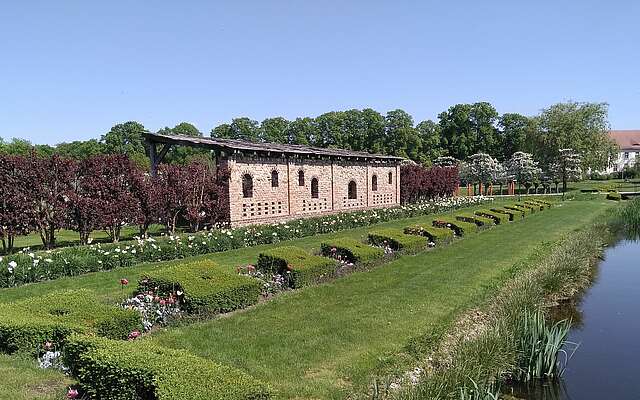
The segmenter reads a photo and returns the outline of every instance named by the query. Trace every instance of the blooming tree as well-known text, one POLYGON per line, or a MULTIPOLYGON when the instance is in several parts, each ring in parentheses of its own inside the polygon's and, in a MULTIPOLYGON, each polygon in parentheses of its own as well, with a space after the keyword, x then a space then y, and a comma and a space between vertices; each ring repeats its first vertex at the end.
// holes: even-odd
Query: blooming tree
POLYGON ((533 159, 533 157, 530 153, 520 152, 516 152, 512 156, 508 163, 508 172, 518 183, 519 189, 521 188, 521 184, 524 184, 527 189, 527 194, 534 181, 541 172, 541 171, 537 164, 533 159))
POLYGON ((469 169, 469 177, 473 183, 481 183, 487 185, 494 182, 496 178, 498 167, 498 161, 486 153, 476 153, 476 154, 471 155, 467 164, 469 169))
POLYGON ((553 166, 555 175, 557 175, 562 182, 562 189, 564 193, 567 189, 567 182, 581 179, 582 169, 581 170, 582 159, 581 155, 576 151, 569 148, 560 149, 553 166))

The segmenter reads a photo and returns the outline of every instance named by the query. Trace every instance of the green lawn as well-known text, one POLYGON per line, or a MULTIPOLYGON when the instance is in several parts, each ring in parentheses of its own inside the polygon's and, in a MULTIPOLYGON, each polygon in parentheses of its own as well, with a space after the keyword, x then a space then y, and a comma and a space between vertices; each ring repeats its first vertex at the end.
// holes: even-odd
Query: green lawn
POLYGON ((70 379, 59 372, 51 370, 44 370, 39 368, 34 361, 6 355, 0 354, 0 399, 7 400, 56 400, 64 398, 67 387, 70 383, 70 379))
POLYGON ((463 310, 481 301, 486 293, 508 275, 515 263, 532 254, 541 242, 554 240, 592 220, 594 215, 611 204, 601 201, 568 202, 551 210, 534 214, 523 220, 474 235, 451 245, 413 256, 405 256, 369 272, 357 273, 331 283, 286 294, 268 302, 230 316, 185 327, 169 329, 156 335, 154 339, 167 346, 187 349, 201 356, 236 366, 273 385, 283 398, 343 398, 350 391, 366 385, 381 356, 396 353, 413 338, 444 327, 463 310))
MULTIPOLYGON (((287 293, 260 305, 213 320, 160 331, 152 339, 170 347, 185 348, 199 355, 237 367, 272 385, 283 398, 342 398, 351 391, 366 385, 381 356, 395 354, 413 338, 442 329, 465 309, 482 301, 487 293, 508 276, 514 264, 531 255, 542 241, 553 240, 591 220, 595 214, 616 203, 598 200, 594 201, 569 201, 549 210, 531 215, 524 220, 500 226, 415 256, 405 256, 368 272, 355 273, 327 284, 287 293)), ((164 265, 184 262, 143 264, 135 267, 90 274, 0 290, 0 301, 5 302, 64 288, 90 288, 105 301, 114 302, 133 291, 136 279, 142 272, 164 265), (118 281, 124 276, 133 283, 123 291, 118 281)), ((16 367, 15 379, 0 385, 0 394, 25 386, 28 379, 44 384, 51 379, 42 371, 34 370, 31 364, 5 357, 0 364, 16 367)), ((214 260, 223 268, 234 269, 237 264, 254 263, 260 250, 274 245, 267 245, 196 257, 214 260)), ((369 227, 286 242, 316 251, 323 237, 364 237, 369 227)), ((435 216, 431 215, 379 224, 388 227, 402 227, 431 221, 435 216)))

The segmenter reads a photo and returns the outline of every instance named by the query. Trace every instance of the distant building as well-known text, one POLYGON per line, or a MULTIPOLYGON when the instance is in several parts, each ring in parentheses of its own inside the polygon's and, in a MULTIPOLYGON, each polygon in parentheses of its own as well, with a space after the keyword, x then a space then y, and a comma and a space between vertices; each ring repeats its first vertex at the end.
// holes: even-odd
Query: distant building
POLYGON ((612 163, 606 171, 608 173, 622 171, 627 166, 632 167, 636 161, 636 156, 640 155, 640 130, 613 130, 609 132, 609 136, 616 142, 619 148, 618 156, 612 163))
POLYGON ((269 143, 256 143, 240 140, 169 135, 147 133, 146 138, 151 150, 150 154, 153 173, 170 146, 179 145, 205 148, 215 152, 217 167, 229 167, 230 175, 228 191, 230 224, 234 226, 275 222, 352 210, 394 206, 400 204, 400 163, 403 159, 399 157, 338 149, 269 143), (159 150, 156 145, 164 145, 159 150))

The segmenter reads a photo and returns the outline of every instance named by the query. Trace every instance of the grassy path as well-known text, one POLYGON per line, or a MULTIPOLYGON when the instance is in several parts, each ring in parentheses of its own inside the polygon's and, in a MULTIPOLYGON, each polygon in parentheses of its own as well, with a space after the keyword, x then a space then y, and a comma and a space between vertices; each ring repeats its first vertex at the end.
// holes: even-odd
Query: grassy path
POLYGON ((464 309, 481 301, 492 288, 507 276, 514 264, 531 254, 541 242, 554 240, 592 220, 594 215, 611 205, 601 201, 565 202, 552 210, 531 215, 523 221, 496 228, 468 238, 449 246, 422 253, 416 256, 404 256, 371 272, 356 273, 331 283, 286 294, 271 301, 227 317, 179 328, 172 328, 158 334, 152 339, 168 346, 187 349, 198 355, 236 366, 273 385, 283 398, 315 399, 320 398, 342 398, 353 389, 367 384, 380 356, 398 351, 414 337, 443 327, 464 309))

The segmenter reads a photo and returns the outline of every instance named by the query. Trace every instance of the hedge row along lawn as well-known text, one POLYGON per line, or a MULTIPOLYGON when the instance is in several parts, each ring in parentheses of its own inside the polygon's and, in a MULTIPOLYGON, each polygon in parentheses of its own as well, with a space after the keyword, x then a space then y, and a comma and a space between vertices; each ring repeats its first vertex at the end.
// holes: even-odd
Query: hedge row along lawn
MULTIPOLYGON (((178 273, 176 268, 162 268, 156 273, 150 273, 143 277, 143 279, 156 285, 166 284, 169 285, 176 285, 177 280, 171 277, 175 278, 178 273)), ((390 228, 378 230, 378 231, 383 233, 387 239, 392 238, 400 238, 404 241, 411 244, 404 247, 413 250, 412 238, 415 243, 421 242, 423 249, 426 241, 418 236, 405 235, 401 230, 390 228)), ((301 257, 301 252, 292 251, 296 248, 283 249, 281 247, 279 257, 287 263, 284 264, 288 266, 295 263, 295 258, 297 257, 301 257), (293 257, 294 259, 286 261, 286 257, 293 257)), ((318 262, 310 264, 321 264, 320 261, 325 260, 325 264, 330 265, 336 265, 332 262, 326 263, 327 259, 315 256, 308 256, 310 257, 307 261, 312 260, 318 262)), ((238 307, 233 307, 231 308, 219 308, 220 311, 226 311, 238 307)), ((229 274, 229 276, 240 279, 245 277, 229 274)), ((248 305, 246 303, 238 305, 241 306, 248 305)), ((267 251, 261 253, 264 254, 269 252, 267 251)), ((196 275, 201 275, 199 271, 196 275)), ((223 273, 228 275, 228 272, 223 273)), ((255 294, 253 296, 255 299, 255 294)))
POLYGON ((530 255, 541 242, 552 241, 589 222, 609 205, 602 201, 565 202, 544 213, 537 213, 520 222, 472 235, 454 245, 441 247, 415 256, 404 255, 389 263, 367 272, 358 272, 332 282, 287 293, 240 313, 184 327, 167 329, 151 337, 152 342, 171 347, 185 349, 199 356, 233 366, 274 387, 282 398, 343 398, 350 393, 364 389, 379 365, 379 357, 398 362, 392 355, 406 350, 408 344, 413 343, 412 349, 425 349, 421 340, 441 331, 461 312, 482 301, 492 289, 506 280, 519 260, 530 255))

